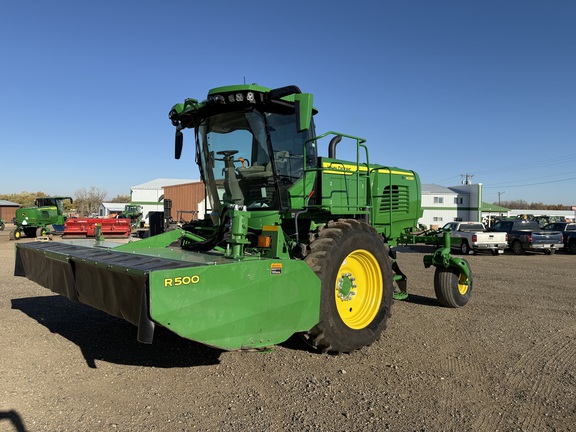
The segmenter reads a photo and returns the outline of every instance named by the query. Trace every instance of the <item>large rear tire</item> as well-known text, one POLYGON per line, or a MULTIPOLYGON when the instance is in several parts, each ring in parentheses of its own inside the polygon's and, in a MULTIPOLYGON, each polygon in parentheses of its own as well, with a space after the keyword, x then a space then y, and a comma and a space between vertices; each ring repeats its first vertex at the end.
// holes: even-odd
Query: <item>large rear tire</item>
POLYGON ((304 336, 308 343, 322 352, 348 353, 371 344, 379 338, 386 325, 386 321, 390 317, 393 298, 393 280, 392 261, 389 255, 389 250, 374 228, 367 224, 353 219, 343 219, 335 222, 330 221, 324 229, 319 230, 309 246, 309 253, 305 260, 321 281, 320 319, 318 324, 304 336))
MULTIPOLYGON (((461 272, 459 268, 452 266, 448 268, 442 267, 436 267, 434 282, 435 293, 438 300, 441 304, 447 307, 456 308, 466 305, 470 299, 473 283, 472 271, 470 269, 469 280, 469 284, 464 284, 466 279, 465 274, 461 272)), ((463 259, 469 269, 470 267, 467 260, 463 259)))

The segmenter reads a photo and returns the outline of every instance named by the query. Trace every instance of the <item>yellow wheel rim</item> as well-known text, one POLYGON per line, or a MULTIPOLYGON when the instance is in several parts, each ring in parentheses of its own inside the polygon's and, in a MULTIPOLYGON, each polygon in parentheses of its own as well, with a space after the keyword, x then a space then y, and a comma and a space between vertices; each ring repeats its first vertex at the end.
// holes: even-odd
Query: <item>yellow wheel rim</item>
POLYGON ((357 330, 367 327, 375 318, 380 308, 383 294, 383 280, 381 270, 377 259, 368 251, 359 249, 352 252, 343 261, 338 271, 335 286, 335 300, 340 318, 350 328, 357 330))
POLYGON ((461 295, 465 295, 469 289, 469 285, 467 283, 467 279, 465 274, 461 273, 459 276, 458 284, 458 288, 459 292, 461 295))

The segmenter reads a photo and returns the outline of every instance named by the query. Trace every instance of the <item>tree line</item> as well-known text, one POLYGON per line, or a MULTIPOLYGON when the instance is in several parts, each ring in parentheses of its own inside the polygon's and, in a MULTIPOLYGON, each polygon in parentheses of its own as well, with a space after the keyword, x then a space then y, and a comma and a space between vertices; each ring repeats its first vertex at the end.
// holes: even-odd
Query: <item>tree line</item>
MULTIPOLYGON (((97 213, 100 205, 104 202, 121 203, 130 203, 130 195, 118 195, 110 200, 106 200, 107 192, 92 185, 89 189, 83 188, 75 191, 72 197, 74 203, 65 202, 65 211, 75 210, 78 213, 86 216, 92 213, 97 213)), ((24 207, 34 206, 34 199, 41 197, 47 197, 52 196, 42 192, 31 192, 25 191, 14 194, 0 194, 0 199, 5 200, 19 204, 24 207)))
POLYGON ((524 200, 511 200, 509 201, 505 201, 495 202, 492 204, 497 205, 513 210, 519 209, 542 210, 570 210, 572 207, 560 204, 549 205, 539 202, 535 202, 529 203, 524 200))

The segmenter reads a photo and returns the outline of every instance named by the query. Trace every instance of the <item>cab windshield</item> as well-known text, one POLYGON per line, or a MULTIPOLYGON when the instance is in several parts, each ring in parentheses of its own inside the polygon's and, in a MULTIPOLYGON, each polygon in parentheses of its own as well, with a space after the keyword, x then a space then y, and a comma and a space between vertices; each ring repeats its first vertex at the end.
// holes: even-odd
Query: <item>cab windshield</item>
MULTIPOLYGON (((305 142, 313 135, 313 126, 307 131, 297 133, 296 118, 294 114, 262 113, 256 110, 248 111, 221 113, 207 118, 199 125, 197 135, 197 154, 213 211, 218 211, 222 203, 245 205, 250 210, 288 208, 288 189, 303 176, 305 142)), ((316 150, 313 143, 309 143, 306 152, 307 166, 316 162, 316 150)))

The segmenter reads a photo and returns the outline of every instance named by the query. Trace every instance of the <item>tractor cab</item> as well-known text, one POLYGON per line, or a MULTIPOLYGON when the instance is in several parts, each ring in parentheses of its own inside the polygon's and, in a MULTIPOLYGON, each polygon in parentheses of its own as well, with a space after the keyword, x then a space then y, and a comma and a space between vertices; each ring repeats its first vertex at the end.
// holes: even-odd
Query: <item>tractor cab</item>
POLYGON ((68 199, 72 205, 73 199, 70 197, 39 197, 34 200, 34 205, 38 207, 43 207, 52 206, 56 207, 59 215, 63 214, 64 208, 64 201, 68 199))
POLYGON ((311 95, 303 94, 294 86, 273 90, 253 85, 217 88, 210 92, 207 100, 201 103, 189 99, 183 104, 176 105, 170 113, 170 118, 177 127, 176 144, 176 155, 178 159, 182 145, 182 128, 195 127, 196 137, 196 157, 213 211, 218 213, 222 205, 238 205, 251 211, 264 210, 284 210, 290 208, 289 190, 303 177, 305 168, 315 167, 317 163, 317 151, 315 142, 310 140, 314 137, 313 112, 311 95))

